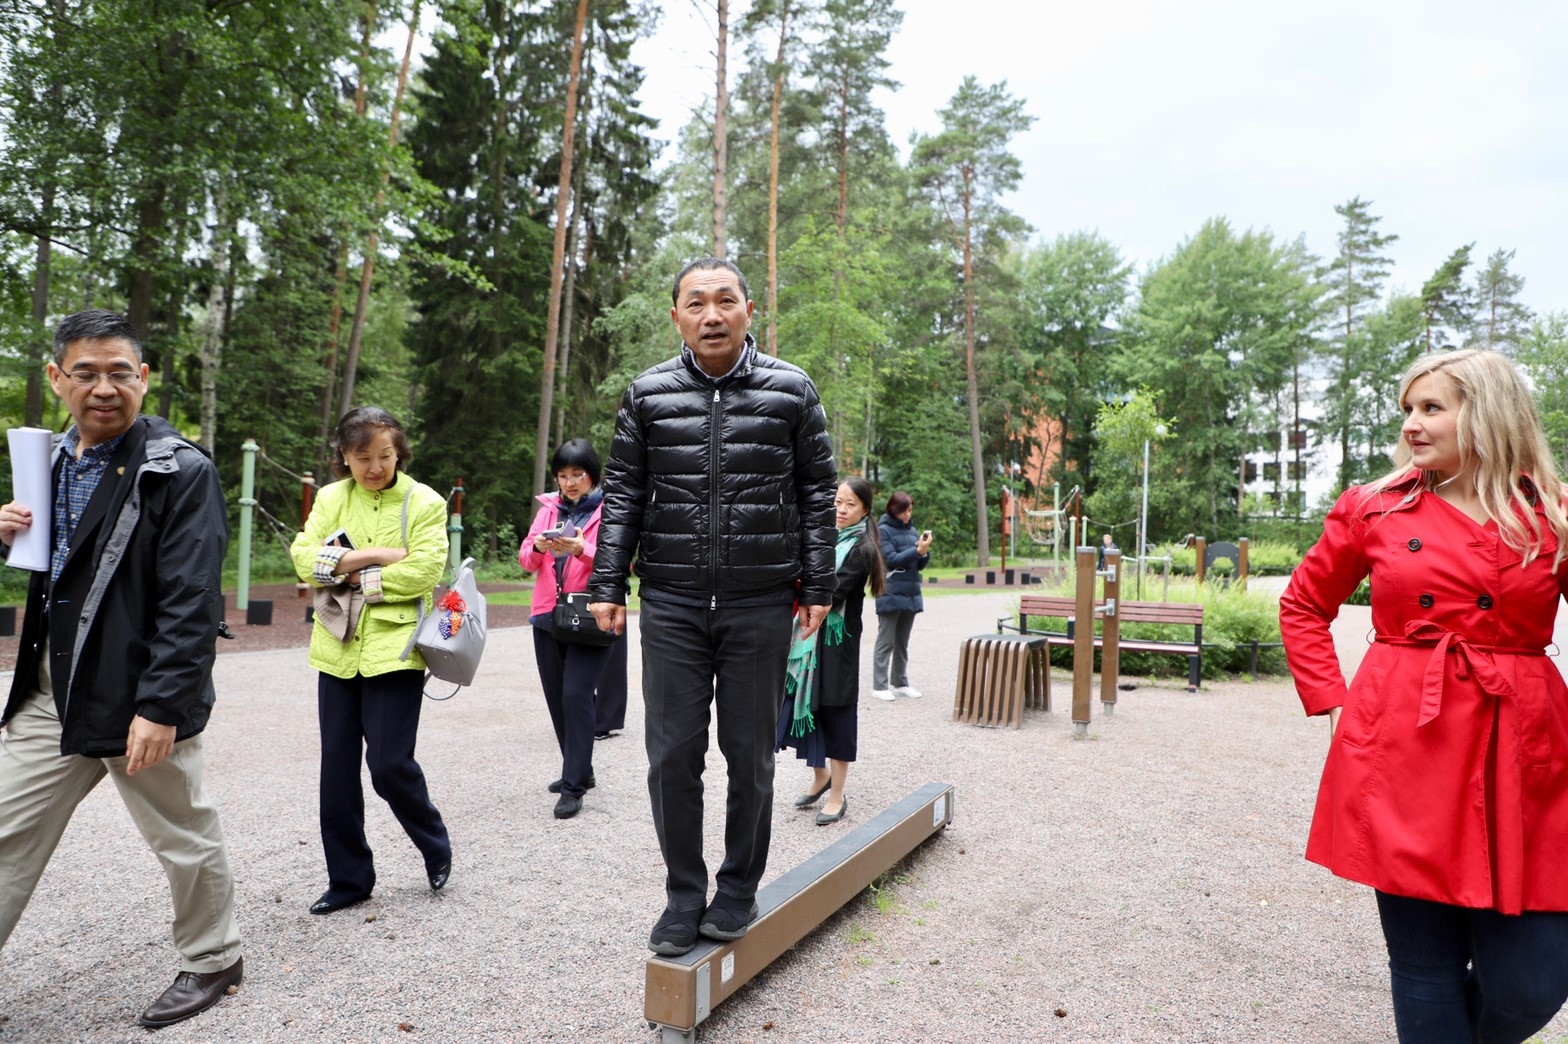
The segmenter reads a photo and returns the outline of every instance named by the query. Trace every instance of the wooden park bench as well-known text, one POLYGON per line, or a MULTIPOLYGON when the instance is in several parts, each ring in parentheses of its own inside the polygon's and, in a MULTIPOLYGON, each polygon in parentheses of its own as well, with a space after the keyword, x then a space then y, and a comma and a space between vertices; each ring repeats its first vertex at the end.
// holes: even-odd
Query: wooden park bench
MULTIPOLYGON (((1173 603, 1120 601, 1115 614, 1122 624, 1139 622, 1180 624, 1194 627, 1192 641, 1139 639, 1120 636, 1119 647, 1124 652, 1145 652, 1186 657, 1189 663, 1188 690, 1195 693, 1201 680, 1203 605, 1195 603, 1173 603)), ((1070 648, 1074 644, 1076 603, 1073 597, 1024 594, 1022 598, 1017 624, 1004 617, 997 622, 998 633, 1012 631, 1024 636, 1044 637, 1048 646, 1070 648), (1032 616, 1066 620, 1066 631, 1058 632, 1032 628, 1029 623, 1032 616)), ((1102 648, 1102 638, 1097 635, 1094 640, 1095 648, 1102 648)))

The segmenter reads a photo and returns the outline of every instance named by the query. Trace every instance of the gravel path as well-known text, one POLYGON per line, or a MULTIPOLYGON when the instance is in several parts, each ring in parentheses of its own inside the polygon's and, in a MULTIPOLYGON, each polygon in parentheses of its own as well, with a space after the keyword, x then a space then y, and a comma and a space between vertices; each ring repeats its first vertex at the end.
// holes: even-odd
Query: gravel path
MULTIPOLYGON (((950 721, 959 638, 985 630, 1015 602, 1011 595, 991 593, 931 598, 915 629, 912 680, 928 698, 860 704, 862 760, 852 769, 845 827, 819 828, 788 804, 808 775, 795 761, 780 761, 770 880, 928 780, 956 785, 955 823, 898 868, 880 903, 857 898, 700 1027, 702 1041, 1270 1041, 1374 1042, 1393 1038, 1386 972, 1371 894, 1301 859, 1326 733, 1324 722, 1304 720, 1288 682, 1220 683, 1192 696, 1170 681, 1124 693, 1114 718, 1097 715, 1087 742, 1072 739, 1066 676, 1056 673, 1056 710, 1030 713, 1019 731, 958 726, 950 721)), ((662 906, 662 870, 647 810, 640 701, 633 697, 626 734, 596 745, 597 784, 577 819, 556 822, 545 786, 560 767, 525 628, 496 629, 477 685, 446 704, 426 703, 420 756, 456 842, 453 881, 439 898, 428 891, 418 857, 379 801, 371 798, 368 833, 378 854, 379 887, 372 902, 325 918, 305 912, 324 885, 316 818, 314 677, 299 649, 224 654, 215 669, 221 700, 208 736, 208 787, 221 809, 237 878, 248 975, 238 994, 196 1019, 160 1032, 159 1041, 655 1041, 641 1017, 646 933, 662 906)), ((109 785, 84 802, 0 962, 0 1041, 143 1041, 135 1015, 174 975, 165 881, 109 785)), ((721 816, 710 806, 707 850, 718 865, 721 816)), ((716 745, 710 757, 710 794, 722 792, 716 745)), ((1568 1041, 1568 1017, 1558 1016, 1545 1038, 1568 1041)), ((867 640, 862 691, 870 690, 867 640)))

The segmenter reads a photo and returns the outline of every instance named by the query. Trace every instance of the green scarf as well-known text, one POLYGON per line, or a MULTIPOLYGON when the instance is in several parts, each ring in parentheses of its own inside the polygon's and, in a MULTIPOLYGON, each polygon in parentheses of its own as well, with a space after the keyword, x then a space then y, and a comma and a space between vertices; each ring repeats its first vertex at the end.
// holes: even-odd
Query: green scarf
MULTIPOLYGON (((803 639, 798 619, 787 662, 786 695, 793 697, 793 714, 789 734, 798 737, 804 736, 815 727, 811 709, 811 696, 815 686, 818 666, 817 635, 803 639)), ((839 531, 835 551, 835 572, 841 567, 868 527, 866 520, 862 520, 839 531)), ((827 645, 840 645, 847 634, 841 603, 831 609, 822 627, 827 645)))

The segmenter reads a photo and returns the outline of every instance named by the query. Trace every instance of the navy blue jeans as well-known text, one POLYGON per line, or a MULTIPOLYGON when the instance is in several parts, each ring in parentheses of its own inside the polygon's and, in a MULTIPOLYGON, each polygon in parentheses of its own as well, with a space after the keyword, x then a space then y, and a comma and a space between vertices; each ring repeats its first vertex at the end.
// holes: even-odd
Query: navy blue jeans
POLYGON ((1529 912, 1516 916, 1391 895, 1378 891, 1377 900, 1388 949, 1396 1027, 1400 1044, 1515 1044, 1524 1041, 1552 1019, 1568 997, 1568 913, 1529 912))

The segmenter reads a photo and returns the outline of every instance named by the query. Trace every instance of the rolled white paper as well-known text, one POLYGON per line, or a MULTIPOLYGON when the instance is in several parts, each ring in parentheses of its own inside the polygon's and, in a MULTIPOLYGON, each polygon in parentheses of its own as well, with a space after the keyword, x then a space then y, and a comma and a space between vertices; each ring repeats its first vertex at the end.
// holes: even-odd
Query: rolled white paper
POLYGON ((46 429, 17 427, 7 431, 12 470, 13 499, 32 510, 32 525, 16 534, 6 564, 16 568, 41 571, 49 569, 51 556, 52 510, 51 470, 50 465, 52 432, 46 429))

